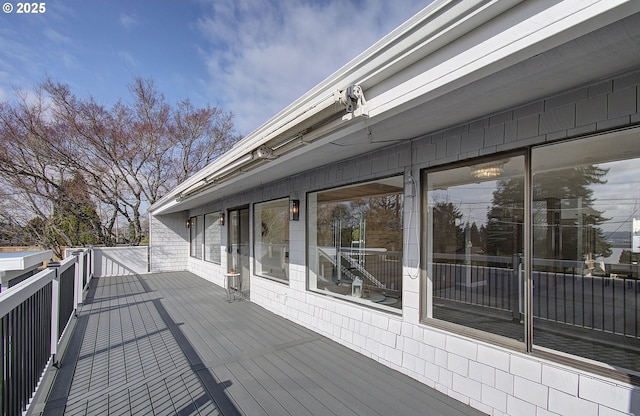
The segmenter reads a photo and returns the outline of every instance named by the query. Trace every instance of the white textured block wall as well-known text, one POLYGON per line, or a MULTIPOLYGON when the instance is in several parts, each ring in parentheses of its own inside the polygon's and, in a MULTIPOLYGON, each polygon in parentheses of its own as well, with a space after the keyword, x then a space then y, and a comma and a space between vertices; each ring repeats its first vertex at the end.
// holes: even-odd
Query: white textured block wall
POLYGON ((187 270, 187 265, 189 257, 189 229, 185 227, 185 223, 189 216, 187 212, 176 213, 154 217, 150 216, 150 269, 155 272, 164 271, 178 271, 187 270))
MULTIPOLYGON (((198 215, 218 209, 286 197, 299 199, 302 203, 300 221, 290 225, 290 281, 288 285, 255 276, 251 277, 251 300, 273 312, 311 329, 491 415, 609 415, 640 414, 640 390, 629 384, 454 334, 420 323, 420 286, 418 276, 420 252, 418 235, 420 228, 420 169, 461 160, 640 123, 639 104, 640 71, 574 90, 404 143, 277 182, 191 212, 198 215), (401 315, 366 308, 327 296, 306 291, 305 248, 305 196, 307 192, 397 174, 405 174, 405 231, 403 297, 403 310, 401 315)), ((188 258, 188 234, 179 229, 180 215, 152 221, 153 242, 152 260, 155 269, 188 269, 222 286, 225 264, 219 265, 188 258)))

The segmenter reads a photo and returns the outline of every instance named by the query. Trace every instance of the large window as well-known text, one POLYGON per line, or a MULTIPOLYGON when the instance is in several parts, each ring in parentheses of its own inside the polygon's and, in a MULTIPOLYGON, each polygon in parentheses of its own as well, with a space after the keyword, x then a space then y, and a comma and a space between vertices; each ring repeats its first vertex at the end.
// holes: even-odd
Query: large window
POLYGON ((219 264, 221 263, 221 211, 204 215, 205 228, 204 233, 204 250, 205 260, 219 264))
POLYGON ((403 206, 403 177, 394 177, 375 181, 308 194, 309 272, 309 289, 341 297, 368 305, 393 310, 401 309, 402 300, 403 206))
POLYGON ((426 273, 431 294, 426 303, 427 317, 456 324, 519 341, 524 339, 523 311, 523 271, 521 267, 523 248, 524 196, 524 155, 510 157, 425 174, 427 207, 426 230, 426 273))
POLYGON ((640 259, 640 147, 637 132, 627 131, 597 137, 537 148, 532 151, 533 195, 533 261, 532 265, 534 330, 533 339, 534 347, 557 350, 640 372, 640 286, 638 263, 640 259))
POLYGON ((202 259, 203 226, 202 221, 198 217, 194 216, 189 219, 190 235, 190 256, 195 258, 202 259))
POLYGON ((427 322, 503 343, 525 347, 535 353, 568 356, 585 364, 599 362, 611 367, 638 373, 640 368, 640 151, 638 132, 634 129, 531 148, 530 160, 523 155, 511 155, 424 173, 423 267, 425 274, 424 314, 427 322))
POLYGON ((256 275, 273 278, 281 280, 288 280, 289 250, 289 199, 282 199, 273 201, 256 204, 254 206, 254 256, 255 262, 254 267, 256 275))

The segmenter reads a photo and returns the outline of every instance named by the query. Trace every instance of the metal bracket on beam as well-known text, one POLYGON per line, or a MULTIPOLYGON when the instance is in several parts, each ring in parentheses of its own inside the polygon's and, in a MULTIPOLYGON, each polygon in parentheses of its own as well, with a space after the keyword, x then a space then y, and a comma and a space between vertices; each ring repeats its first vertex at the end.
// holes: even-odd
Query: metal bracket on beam
POLYGON ((348 114, 343 117, 343 120, 348 120, 353 118, 362 116, 367 117, 368 113, 366 106, 366 100, 362 88, 358 85, 353 85, 346 88, 343 93, 342 99, 346 107, 346 110, 348 114))

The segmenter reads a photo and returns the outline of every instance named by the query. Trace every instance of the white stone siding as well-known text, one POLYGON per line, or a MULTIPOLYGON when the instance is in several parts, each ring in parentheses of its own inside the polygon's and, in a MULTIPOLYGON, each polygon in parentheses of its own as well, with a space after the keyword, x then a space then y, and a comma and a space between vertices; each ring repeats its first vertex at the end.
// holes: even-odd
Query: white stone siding
POLYGON ((189 252, 189 230, 185 225, 188 215, 187 211, 179 213, 171 214, 154 217, 150 216, 150 268, 152 272, 169 271, 178 271, 187 270, 188 266, 189 252))
MULTIPOLYGON (((315 331, 491 415, 619 415, 640 412, 640 390, 626 383, 431 327, 420 322, 419 246, 420 212, 420 170, 466 159, 599 132, 640 123, 639 104, 640 71, 601 82, 528 104, 378 151, 288 178, 236 196, 232 200, 215 202, 218 207, 230 207, 284 197, 301 199, 300 222, 290 224, 290 285, 251 276, 251 300, 267 309, 315 331), (306 273, 305 196, 308 192, 396 174, 405 174, 405 209, 403 305, 402 315, 365 308, 336 298, 306 291, 306 273)), ((178 221, 153 221, 153 244, 162 243, 153 253, 166 254, 171 247, 171 259, 154 260, 155 268, 184 267, 220 285, 225 266, 188 258, 188 242, 177 245, 179 229, 173 234, 170 230, 178 221)), ((191 212, 206 213, 207 206, 191 212)))

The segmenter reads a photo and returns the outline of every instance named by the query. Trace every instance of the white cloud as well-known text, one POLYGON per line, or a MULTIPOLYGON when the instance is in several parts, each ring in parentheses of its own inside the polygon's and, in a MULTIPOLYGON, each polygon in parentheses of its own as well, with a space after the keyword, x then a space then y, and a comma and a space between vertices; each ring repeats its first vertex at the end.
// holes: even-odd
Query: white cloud
POLYGON ((119 18, 119 22, 125 29, 129 29, 136 25, 138 23, 136 18, 132 16, 124 14, 121 14, 119 18))
POLYGON ((60 44, 68 44, 72 43, 71 39, 58 31, 50 27, 46 27, 43 29, 43 33, 47 39, 55 43, 60 44))
POLYGON ((214 1, 208 12, 198 22, 197 27, 209 42, 210 50, 200 50, 208 68, 213 99, 223 96, 221 100, 226 108, 236 114, 236 126, 241 133, 246 134, 255 129, 286 106, 341 67, 425 6, 425 1, 411 0, 396 2, 380 0, 327 1, 321 2, 298 0, 283 2, 263 0, 214 1))
POLYGON ((130 69, 134 68, 138 66, 138 63, 134 56, 130 53, 126 51, 118 51, 117 53, 124 67, 130 69))

